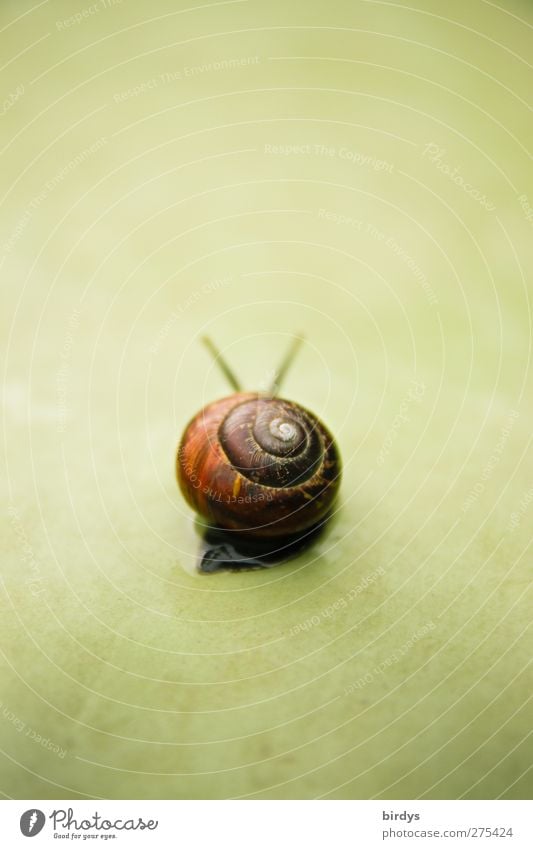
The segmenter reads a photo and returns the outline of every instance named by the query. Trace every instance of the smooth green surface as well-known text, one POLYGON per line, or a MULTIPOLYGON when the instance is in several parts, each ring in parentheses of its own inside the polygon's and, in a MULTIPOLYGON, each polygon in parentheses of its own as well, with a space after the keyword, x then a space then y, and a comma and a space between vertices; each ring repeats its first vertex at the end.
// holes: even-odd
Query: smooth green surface
POLYGON ((531 4, 435 3, 328 2, 123 3, 83 7, 53 0, 36 6, 3 0, 0 10, 1 99, 18 92, 0 117, 3 411, 6 475, 2 477, 0 791, 11 797, 522 798, 531 793, 528 642, 531 521, 533 515, 530 293, 533 191, 530 162, 531 4), (228 391, 199 338, 210 333, 249 389, 265 387, 294 332, 308 339, 285 383, 284 394, 317 411, 337 436, 345 463, 340 509, 322 540, 302 557, 272 570, 201 577, 194 570, 199 540, 192 515, 177 492, 173 469, 175 445, 187 421, 203 404, 228 391), (98 10, 65 25, 81 8, 98 10))

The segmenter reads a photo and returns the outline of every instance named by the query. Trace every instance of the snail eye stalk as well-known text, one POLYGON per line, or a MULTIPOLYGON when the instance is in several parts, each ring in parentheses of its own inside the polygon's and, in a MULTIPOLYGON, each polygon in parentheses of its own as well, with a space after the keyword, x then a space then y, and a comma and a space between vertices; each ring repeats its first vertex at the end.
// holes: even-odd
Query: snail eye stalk
POLYGON ((295 358, 304 340, 303 336, 296 336, 293 340, 283 360, 275 373, 274 378, 267 394, 273 397, 279 393, 280 386, 295 358))
MULTIPOLYGON (((274 374, 273 380, 266 394, 271 397, 275 397, 279 392, 280 386, 295 358, 304 340, 303 336, 295 336, 291 343, 284 358, 274 374)), ((205 346, 213 357, 219 367, 231 386, 237 392, 241 392, 242 388, 239 381, 233 371, 225 360, 220 350, 209 337, 203 337, 202 341, 205 346)))
POLYGON ((221 370, 233 389, 237 392, 241 392, 241 386, 236 376, 223 357, 221 352, 209 337, 203 337, 203 343, 212 355, 221 370))

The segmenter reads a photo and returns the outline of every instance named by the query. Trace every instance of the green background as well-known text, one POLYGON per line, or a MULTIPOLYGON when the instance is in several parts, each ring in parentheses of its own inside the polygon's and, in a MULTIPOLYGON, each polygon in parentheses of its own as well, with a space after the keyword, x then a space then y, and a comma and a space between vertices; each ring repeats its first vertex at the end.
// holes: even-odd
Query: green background
POLYGON ((0 270, 2 285, 3 436, 0 741, 2 793, 14 798, 418 798, 524 798, 531 793, 528 643, 531 520, 533 515, 530 284, 533 190, 530 160, 531 3, 268 2, 38 3, 3 1, 0 8, 1 80, 0 270), (302 556, 268 571, 198 576, 198 530, 174 483, 174 451, 185 424, 202 406, 228 390, 199 340, 207 332, 216 340, 248 389, 264 388, 295 331, 307 337, 283 392, 318 413, 337 436, 345 467, 339 509, 323 538, 302 556))

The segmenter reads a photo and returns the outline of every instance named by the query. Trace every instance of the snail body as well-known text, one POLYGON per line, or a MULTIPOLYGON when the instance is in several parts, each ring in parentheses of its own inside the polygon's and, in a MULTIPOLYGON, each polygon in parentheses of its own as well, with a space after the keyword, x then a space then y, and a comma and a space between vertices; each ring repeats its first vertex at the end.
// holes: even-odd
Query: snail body
POLYGON ((340 485, 341 465, 339 453, 332 435, 319 419, 299 404, 260 393, 237 392, 205 406, 191 421, 186 428, 177 452, 176 471, 181 490, 189 505, 211 525, 259 538, 281 538, 297 534, 313 527, 326 518, 332 507, 340 485))

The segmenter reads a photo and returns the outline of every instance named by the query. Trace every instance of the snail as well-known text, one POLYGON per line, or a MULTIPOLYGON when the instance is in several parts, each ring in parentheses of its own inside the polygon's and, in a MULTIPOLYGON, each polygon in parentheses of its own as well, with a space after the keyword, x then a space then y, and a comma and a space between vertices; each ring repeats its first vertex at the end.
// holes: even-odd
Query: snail
POLYGON ((289 538, 315 527, 326 519, 331 510, 338 492, 341 476, 341 460, 335 441, 328 429, 315 415, 299 404, 278 397, 274 392, 287 370, 302 340, 296 337, 277 373, 271 392, 245 392, 211 340, 204 340, 234 390, 233 394, 210 403, 194 416, 186 427, 177 451, 176 469, 179 486, 188 504, 210 525, 248 537, 266 539, 289 538))

